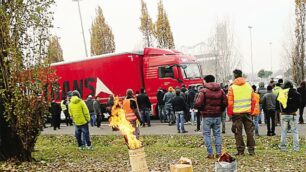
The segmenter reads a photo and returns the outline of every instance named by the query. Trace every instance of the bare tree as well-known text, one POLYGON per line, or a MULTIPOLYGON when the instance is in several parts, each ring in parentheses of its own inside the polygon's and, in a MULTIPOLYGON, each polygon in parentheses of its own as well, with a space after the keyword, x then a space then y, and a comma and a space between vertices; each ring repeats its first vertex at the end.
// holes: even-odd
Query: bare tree
POLYGON ((235 45, 233 32, 232 31, 229 26, 229 22, 225 20, 217 23, 215 27, 215 31, 212 37, 209 38, 208 43, 208 49, 209 53, 214 55, 215 61, 215 74, 217 78, 217 80, 221 82, 225 82, 230 79, 231 73, 233 69, 238 67, 241 63, 241 58, 240 54, 235 45))

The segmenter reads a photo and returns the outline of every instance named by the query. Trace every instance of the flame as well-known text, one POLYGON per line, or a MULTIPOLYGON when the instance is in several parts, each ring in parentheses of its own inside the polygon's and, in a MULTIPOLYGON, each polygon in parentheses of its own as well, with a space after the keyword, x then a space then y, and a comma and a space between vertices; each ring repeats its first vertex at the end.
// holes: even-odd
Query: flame
POLYGON ((125 113, 120 102, 118 97, 115 97, 114 102, 114 104, 112 108, 112 115, 110 119, 110 126, 113 127, 118 128, 122 134, 125 138, 127 142, 129 149, 137 149, 141 147, 142 145, 141 143, 136 137, 133 133, 135 130, 135 129, 127 119, 126 121, 125 113))

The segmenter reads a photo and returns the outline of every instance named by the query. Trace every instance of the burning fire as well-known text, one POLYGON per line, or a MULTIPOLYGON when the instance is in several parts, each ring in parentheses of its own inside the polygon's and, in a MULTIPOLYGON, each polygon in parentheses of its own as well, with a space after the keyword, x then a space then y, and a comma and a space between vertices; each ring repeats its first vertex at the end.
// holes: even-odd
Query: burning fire
POLYGON ((128 120, 126 120, 124 111, 118 97, 116 97, 114 101, 114 104, 112 108, 112 115, 110 119, 110 126, 113 127, 118 128, 122 134, 123 135, 124 135, 126 141, 129 148, 130 149, 137 149, 141 147, 142 145, 141 143, 136 137, 133 133, 135 130, 134 128, 128 120))

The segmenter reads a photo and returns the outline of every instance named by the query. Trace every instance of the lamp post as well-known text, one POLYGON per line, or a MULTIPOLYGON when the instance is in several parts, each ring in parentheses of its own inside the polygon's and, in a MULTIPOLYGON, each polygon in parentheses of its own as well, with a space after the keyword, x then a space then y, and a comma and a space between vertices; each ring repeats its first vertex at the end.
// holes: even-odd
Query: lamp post
POLYGON ((253 81, 254 74, 253 67, 253 54, 252 50, 253 52, 252 47, 252 29, 253 27, 252 26, 248 26, 250 34, 250 44, 251 58, 251 65, 252 75, 251 80, 253 81))
POLYGON ((72 0, 75 1, 78 3, 78 8, 80 19, 82 32, 84 45, 85 53, 86 57, 88 57, 88 53, 87 49, 85 36, 84 31, 82 17, 80 7, 80 2, 79 1, 81 0, 72 0))
POLYGON ((270 69, 272 73, 272 42, 269 42, 270 48, 270 69))

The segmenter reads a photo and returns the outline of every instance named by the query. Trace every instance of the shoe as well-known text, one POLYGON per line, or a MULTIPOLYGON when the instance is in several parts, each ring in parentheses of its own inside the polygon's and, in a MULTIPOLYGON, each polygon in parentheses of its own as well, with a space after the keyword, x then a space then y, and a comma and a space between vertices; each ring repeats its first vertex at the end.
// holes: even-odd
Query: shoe
POLYGON ((217 154, 216 157, 217 159, 220 158, 221 154, 217 154))
POLYGON ((267 136, 271 136, 273 135, 269 132, 268 131, 267 136))
POLYGON ((181 132, 183 133, 187 133, 189 132, 185 130, 183 131, 181 132))
POLYGON ((81 146, 80 145, 79 150, 84 150, 85 148, 85 146, 81 146))
POLYGON ((236 156, 244 156, 244 153, 243 152, 239 152, 234 155, 236 156))
POLYGON ((255 154, 255 152, 249 152, 250 157, 251 156, 254 156, 255 154))
POLYGON ((181 133, 179 129, 177 132, 177 133, 181 133))
POLYGON ((201 131, 197 129, 193 131, 198 132, 201 131))
POLYGON ((209 156, 208 154, 206 158, 210 159, 214 159, 214 156, 211 154, 209 154, 209 156))
POLYGON ((222 131, 223 134, 225 134, 225 131, 222 131))
POLYGON ((148 127, 151 127, 150 123, 149 125, 148 123, 148 127))
POLYGON ((255 136, 260 136, 259 133, 255 133, 255 136))
POLYGON ((275 133, 271 133, 271 136, 275 136, 276 134, 275 133))
POLYGON ((167 125, 171 126, 173 124, 170 123, 167 125))
POLYGON ((89 146, 85 147, 89 150, 93 150, 92 144, 91 146, 89 146))

